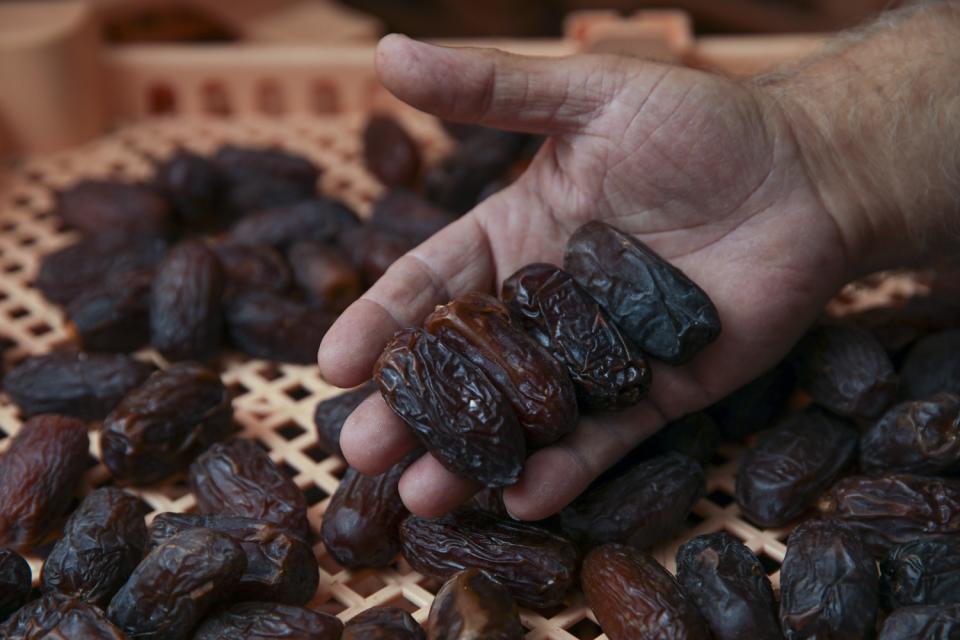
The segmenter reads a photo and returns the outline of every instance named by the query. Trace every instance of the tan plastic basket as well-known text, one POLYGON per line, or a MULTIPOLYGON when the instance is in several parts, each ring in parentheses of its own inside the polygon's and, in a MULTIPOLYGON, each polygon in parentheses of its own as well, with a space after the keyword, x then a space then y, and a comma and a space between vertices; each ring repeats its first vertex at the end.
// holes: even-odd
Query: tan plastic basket
MULTIPOLYGON (((57 153, 35 154, 21 161, 7 177, 0 203, 0 331, 13 344, 4 354, 7 367, 28 355, 44 353, 66 339, 62 313, 31 287, 40 256, 75 239, 50 212, 54 191, 82 178, 98 176, 148 177, 154 162, 181 146, 206 154, 225 142, 279 145, 310 158, 323 168, 322 191, 341 198, 366 215, 382 187, 362 168, 359 132, 372 105, 393 109, 421 145, 429 164, 447 152, 451 144, 434 119, 392 103, 375 82, 372 67, 372 45, 321 49, 311 48, 218 47, 213 49, 130 47, 104 52, 102 60, 108 87, 111 134, 57 153), (159 94, 161 106, 173 104, 172 117, 149 117, 159 94)), ((334 492, 346 466, 340 458, 325 456, 316 446, 312 416, 316 403, 339 392, 319 378, 316 367, 284 365, 232 355, 225 358, 223 378, 236 395, 235 409, 245 437, 257 439, 271 451, 271 457, 292 475, 308 497, 311 526, 317 532, 330 495, 334 492)), ((320 587, 310 606, 349 619, 368 607, 389 604, 406 608, 423 623, 439 584, 420 575, 399 558, 388 570, 347 571, 337 565, 319 543, 314 547, 322 565, 320 587)), ((760 530, 741 519, 733 498, 735 473, 742 449, 725 443, 708 471, 707 496, 696 505, 684 535, 656 551, 657 558, 672 570, 675 549, 685 538, 725 529, 744 541, 761 559, 776 585, 787 529, 760 530)), ((546 614, 523 610, 522 619, 530 639, 605 638, 580 594, 572 594, 564 608, 546 614)), ((735 69, 756 68, 758 58, 771 59, 760 46, 757 56, 744 56, 733 40, 693 43, 688 34, 672 45, 648 34, 665 32, 662 24, 650 26, 642 51, 656 40, 659 53, 735 69)), ((571 38, 563 41, 498 43, 514 51, 560 54, 583 48, 609 49, 593 29, 598 23, 616 31, 617 51, 629 43, 622 26, 606 16, 591 15, 570 22, 571 38)), ((195 502, 182 479, 138 492, 156 511, 190 511, 195 502)), ((0 452, 20 427, 17 408, 0 396, 0 452)), ((800 39, 782 43, 780 57, 789 58, 808 50, 814 41, 800 39)), ((106 470, 98 464, 88 472, 83 492, 110 481, 106 470)), ((30 558, 36 576, 41 560, 30 558)), ((99 456, 96 438, 90 453, 99 456)), ((144 358, 157 358, 155 353, 144 351, 144 358)))

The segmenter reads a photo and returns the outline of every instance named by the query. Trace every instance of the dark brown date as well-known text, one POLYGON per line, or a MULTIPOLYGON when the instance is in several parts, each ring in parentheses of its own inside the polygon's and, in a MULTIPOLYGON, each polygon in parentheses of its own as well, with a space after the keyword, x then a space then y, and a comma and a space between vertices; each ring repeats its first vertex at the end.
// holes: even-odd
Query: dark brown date
POLYGON ((250 289, 254 289, 277 293, 281 293, 289 289, 292 283, 292 274, 283 256, 270 246, 265 244, 240 244, 227 241, 213 244, 212 249, 216 254, 224 270, 226 278, 226 287, 225 296, 229 298, 250 289))
POLYGON ((706 410, 709 415, 714 419, 725 437, 732 440, 743 441, 747 436, 770 427, 786 408, 789 397, 795 386, 795 382, 792 367, 782 363, 738 389, 706 410))
POLYGON ((882 557, 894 546, 915 540, 960 534, 960 479, 941 479, 902 474, 880 477, 855 476, 840 480, 821 497, 818 506, 823 514, 843 521, 856 531, 878 559, 882 557))
POLYGON ((919 340, 907 353, 900 371, 900 395, 903 399, 922 400, 940 392, 960 394, 960 359, 954 357, 960 347, 960 330, 952 330, 931 335, 919 340))
POLYGON ((197 528, 209 529, 229 536, 240 544, 246 559, 246 568, 234 592, 237 599, 276 602, 292 605, 304 605, 315 595, 319 582, 319 572, 317 560, 310 546, 295 534, 273 523, 245 517, 172 513, 160 513, 153 521, 149 529, 148 549, 154 548, 186 530, 197 528))
POLYGON ((191 465, 189 475, 190 485, 201 513, 248 517, 272 522, 288 529, 303 539, 307 537, 309 530, 306 512, 307 508, 305 496, 291 478, 272 461, 265 451, 252 441, 235 439, 212 446, 191 465))
POLYGON ((295 606, 264 602, 243 602, 218 611, 206 619, 193 636, 194 640, 340 640, 343 624, 334 616, 295 606))
POLYGON ((638 350, 620 331, 607 314, 569 274, 549 264, 532 264, 522 268, 503 282, 501 298, 526 331, 564 367, 575 385, 580 408, 592 412, 621 409, 634 405, 647 393, 651 380, 650 368, 638 350))
POLYGON ((713 419, 706 412, 695 412, 669 423, 644 442, 643 447, 651 456, 674 452, 681 453, 697 461, 702 465, 708 464, 713 457, 721 441, 721 432, 713 419))
POLYGON ((899 609, 886 618, 879 632, 878 640, 954 640, 960 637, 960 603, 947 605, 913 606, 899 609))
POLYGON ((416 143, 403 127, 392 117, 382 114, 374 114, 368 120, 363 132, 364 158, 365 166, 380 182, 389 187, 406 186, 414 186, 420 170, 421 160, 419 148, 416 143))
POLYGON ((786 552, 780 574, 781 592, 780 615, 781 627, 787 639, 824 638, 859 640, 872 637, 878 610, 878 579, 876 563, 855 531, 838 522, 827 520, 810 520, 797 527, 788 538, 786 552))
POLYGON ((56 529, 60 526, 87 467, 89 442, 85 423, 73 418, 48 414, 34 417, 23 424, 0 459, 0 547, 9 547, 18 551, 30 550, 50 542, 56 529))
POLYGON ((115 488, 103 487, 88 495, 66 522, 63 537, 58 540, 44 564, 41 575, 41 584, 44 591, 56 591, 104 608, 117 590, 123 585, 143 557, 146 544, 146 526, 144 518, 149 509, 145 503, 133 496, 115 488))
POLYGON ((94 351, 107 351, 128 352, 138 350, 150 341, 149 308, 153 273, 147 270, 113 275, 104 284, 94 287, 70 301, 65 311, 69 322, 69 329, 83 349, 94 351))
POLYGON ((901 356, 905 349, 928 334, 954 328, 960 325, 960 308, 953 293, 945 294, 936 293, 937 281, 935 281, 931 295, 915 295, 901 301, 894 301, 879 307, 874 307, 855 313, 843 315, 843 320, 871 331, 892 357, 901 356))
POLYGON ((227 599, 238 584, 245 567, 245 557, 238 543, 226 535, 205 529, 192 529, 175 536, 149 553, 113 598, 107 611, 108 617, 133 638, 180 640, 188 638, 199 621, 213 607, 227 599))
POLYGON ((25 417, 46 413, 57 413, 87 420, 101 420, 117 405, 126 394, 146 380, 152 370, 152 366, 121 354, 105 354, 63 351, 56 351, 46 355, 27 358, 7 374, 4 380, 4 389, 25 417))
POLYGON ((340 244, 346 250, 355 266, 362 274, 364 285, 368 287, 372 286, 390 267, 395 262, 416 246, 415 242, 406 237, 383 232, 368 226, 348 230, 342 237, 340 244))
POLYGON ((24 605, 30 595, 32 576, 31 568, 25 559, 11 549, 0 548, 0 623, 6 620, 11 614, 24 605))
POLYGON ((104 232, 120 232, 130 235, 164 236, 170 229, 172 220, 172 211, 161 191, 148 185, 106 180, 86 180, 58 193, 55 212, 64 222, 85 233, 93 235, 104 232))
POLYGON ((156 181, 173 207, 174 212, 180 223, 189 228, 201 230, 208 230, 214 227, 220 206, 220 202, 226 181, 217 166, 210 159, 185 150, 178 150, 175 154, 161 164, 157 169, 156 181))
POLYGON ((150 303, 151 344, 166 357, 173 360, 200 359, 213 355, 219 347, 222 334, 223 317, 221 301, 226 287, 226 278, 218 257, 200 240, 187 240, 175 246, 157 268, 152 285, 150 303))
POLYGON ((821 493, 846 471, 855 461, 858 440, 858 432, 845 421, 814 406, 790 415, 773 428, 762 433, 742 458, 736 478, 736 500, 745 516, 752 521, 763 526, 772 527, 785 525, 799 516, 811 506, 821 493))
POLYGON ((688 601, 676 580, 652 557, 632 547, 608 543, 589 552, 583 563, 581 581, 584 593, 603 631, 610 640, 662 639, 667 640, 708 640, 711 636, 704 621, 692 603, 688 601))
POLYGON ((960 602, 960 538, 943 537, 933 539, 912 541, 893 548, 881 562, 881 595, 886 607, 890 609, 918 605, 942 605, 960 602))
POLYGON ((481 490, 472 496, 464 505, 465 508, 480 510, 502 518, 509 517, 503 498, 503 489, 499 488, 489 488, 481 490))
POLYGON ((347 568, 384 567, 393 561, 400 549, 398 527, 408 513, 399 495, 398 484, 401 476, 408 466, 419 457, 420 452, 415 452, 383 474, 376 476, 366 476, 349 467, 324 512, 321 534, 326 549, 339 564, 347 568))
POLYGON ((5 640, 127 640, 127 636, 110 621, 98 608, 83 601, 56 593, 51 593, 22 607, 4 625, 0 625, 0 636, 5 640))
POLYGON ((182 362, 154 374, 142 385, 127 395, 104 421, 100 431, 102 460, 114 477, 123 482, 138 485, 154 483, 184 469, 200 453, 213 443, 226 437, 233 429, 233 413, 230 394, 216 373, 196 363, 182 362))
POLYGON ((946 475, 960 470, 960 396, 950 393, 941 392, 928 399, 902 403, 892 408, 878 421, 862 434, 860 442, 860 466, 863 473, 874 474, 889 472, 928 475, 946 475))
POLYGON ((279 361, 307 364, 315 363, 317 350, 324 335, 335 319, 335 314, 323 309, 316 308, 291 298, 263 291, 251 290, 237 295, 228 302, 226 308, 226 323, 231 342, 240 350, 253 357, 279 361))
POLYGON ((685 363, 721 333, 721 322, 716 308, 706 293, 683 273, 637 239, 602 222, 592 221, 578 228, 568 240, 562 267, 602 305, 627 337, 645 353, 671 364, 685 363))
POLYGON ((453 350, 441 340, 420 329, 406 329, 397 333, 387 345, 374 367, 374 377, 387 404, 412 429, 419 440, 447 469, 488 486, 506 486, 516 483, 522 469, 526 451, 523 431, 508 401, 479 368, 453 350))
POLYGON ((870 419, 880 416, 896 398, 896 378, 892 364, 885 350, 870 332, 859 327, 839 325, 822 325, 811 330, 796 346, 791 357, 794 364, 799 386, 808 392, 815 401, 838 414, 854 418, 870 419))
POLYGON ((426 640, 426 636, 420 626, 409 613, 402 609, 395 607, 375 607, 362 612, 346 623, 341 640, 426 640))
POLYGON ((342 456, 342 452, 340 448, 340 434, 345 420, 366 398, 378 391, 375 381, 371 380, 358 387, 318 403, 314 415, 314 421, 317 431, 317 445, 328 454, 342 456))
POLYGON ((339 313, 359 297, 362 291, 361 275, 347 255, 336 247, 312 241, 294 243, 288 251, 287 255, 296 282, 313 303, 326 310, 339 313))
POLYGON ((387 234, 406 238, 416 245, 424 241, 458 218, 458 216, 437 207, 415 192, 407 189, 398 188, 388 190, 374 203, 369 223, 372 228, 387 234))
POLYGON ((759 560, 749 548, 726 531, 696 537, 683 544, 677 552, 677 580, 706 621, 716 640, 738 640, 744 638, 759 640, 778 640, 782 638, 776 613, 776 604, 771 584, 759 560))
POLYGON ((480 293, 467 293, 436 309, 424 322, 425 328, 445 345, 463 356, 484 372, 510 403, 525 433, 528 445, 534 449, 556 441, 574 429, 578 419, 575 390, 566 372, 543 348, 513 325, 507 308, 494 297, 480 293))
POLYGON ((309 193, 315 192, 320 172, 316 165, 303 156, 276 148, 246 147, 231 145, 224 145, 214 155, 211 160, 232 184, 241 184, 252 179, 267 180, 290 183, 309 193))
POLYGON ((483 570, 507 588, 519 603, 534 608, 547 608, 560 605, 575 581, 579 556, 574 545, 566 538, 530 524, 496 517, 485 512, 462 510, 431 521, 411 515, 400 526, 401 551, 414 570, 431 577, 447 579, 460 570, 471 567, 483 570))
POLYGON ((560 512, 563 530, 580 544, 589 547, 610 542, 627 543, 639 549, 646 549, 668 539, 682 526, 696 501, 705 494, 705 477, 699 464, 687 456, 677 453, 670 453, 639 463, 620 476, 604 480, 592 487, 560 512))
POLYGON ((437 594, 431 606, 429 617, 429 640, 521 640, 526 632, 520 622, 516 604, 507 589, 478 569, 466 569, 457 573, 446 582, 437 594))
POLYGON ((288 206, 269 209, 247 216, 235 225, 231 231, 231 239, 241 244, 265 244, 280 248, 285 248, 297 241, 334 242, 346 231, 360 226, 360 222, 355 213, 345 204, 336 200, 325 198, 313 198, 288 206))
POLYGON ((114 278, 120 278, 131 273, 143 272, 150 273, 168 251, 167 240, 147 237, 129 238, 117 233, 107 233, 84 239, 48 254, 43 258, 35 284, 49 300, 64 305, 75 298, 92 290, 106 285, 114 278))

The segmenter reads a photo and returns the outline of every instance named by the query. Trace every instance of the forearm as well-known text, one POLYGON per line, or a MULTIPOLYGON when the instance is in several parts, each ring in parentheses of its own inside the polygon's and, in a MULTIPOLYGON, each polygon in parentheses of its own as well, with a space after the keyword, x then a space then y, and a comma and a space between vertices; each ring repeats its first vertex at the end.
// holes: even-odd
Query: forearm
POLYGON ((960 244, 960 2, 936 2, 892 14, 868 28, 842 37, 828 51, 785 72, 757 79, 757 85, 785 117, 804 159, 805 167, 827 209, 834 216, 855 269, 860 272, 927 262, 948 254, 957 255, 960 244))

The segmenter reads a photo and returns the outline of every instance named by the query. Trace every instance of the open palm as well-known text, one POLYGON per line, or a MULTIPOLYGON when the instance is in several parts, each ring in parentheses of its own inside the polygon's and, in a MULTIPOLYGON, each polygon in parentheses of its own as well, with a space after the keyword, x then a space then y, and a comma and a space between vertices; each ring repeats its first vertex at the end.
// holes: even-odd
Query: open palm
MULTIPOLYGON (((710 404, 767 369, 784 354, 848 275, 843 239, 809 179, 787 122, 775 104, 752 88, 706 73, 624 58, 585 56, 563 59, 526 58, 487 50, 439 48, 391 35, 379 44, 377 63, 384 84, 400 98, 418 108, 452 120, 550 135, 525 175, 398 261, 329 331, 318 354, 322 375, 335 385, 352 386, 366 380, 383 345, 398 328, 418 323, 437 305, 470 290, 494 291, 517 268, 533 262, 560 263, 564 245, 573 230, 588 220, 602 220, 643 240, 697 282, 714 299, 724 326, 720 338, 685 366, 654 365, 650 398, 630 411, 582 419, 575 433, 531 456, 519 483, 505 491, 506 507, 519 519, 538 519, 552 514, 581 492, 597 475, 666 422, 710 404)), ((412 434, 377 395, 362 404, 344 426, 341 444, 349 463, 365 473, 381 473, 416 445, 412 434)), ((468 498, 478 487, 446 470, 429 454, 407 469, 399 489, 409 509, 427 517, 443 513, 468 498)))

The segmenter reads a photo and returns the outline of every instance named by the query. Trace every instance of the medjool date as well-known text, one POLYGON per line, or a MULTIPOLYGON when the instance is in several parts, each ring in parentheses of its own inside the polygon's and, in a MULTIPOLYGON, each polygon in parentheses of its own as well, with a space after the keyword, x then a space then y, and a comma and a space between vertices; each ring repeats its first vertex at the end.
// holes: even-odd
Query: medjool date
POLYGON ((314 415, 314 420, 317 430, 317 444, 325 452, 332 455, 342 456, 339 442, 341 430, 346 419, 367 397, 377 392, 378 388, 375 381, 371 380, 354 389, 350 390, 318 403, 314 415))
POLYGON ((221 303, 227 281, 217 256, 200 240, 188 240, 176 245, 158 267, 152 284, 150 304, 151 344, 168 358, 177 360, 209 357, 219 348, 223 323, 221 303))
POLYGON ((937 605, 960 603, 960 538, 943 537, 909 542, 893 548, 880 565, 881 573, 881 594, 887 607, 891 609, 916 605, 937 605))
POLYGON ((516 605, 508 590, 478 569, 466 569, 457 573, 444 584, 434 599, 429 613, 429 640, 521 640, 526 632, 520 622, 516 605))
POLYGON ((211 444, 227 436, 233 429, 233 413, 230 394, 216 373, 195 363, 184 361, 154 374, 142 385, 128 394, 104 421, 100 431, 103 462, 119 481, 141 485, 159 481, 185 468, 194 458, 211 444))
POLYGON ((384 233, 406 238, 415 244, 419 244, 439 231, 444 227, 456 220, 458 216, 437 207, 414 191, 402 188, 388 189, 373 205, 369 224, 372 228, 384 233))
POLYGON ((408 612, 396 607, 374 607, 359 614, 346 623, 341 640, 425 640, 425 635, 421 627, 408 612))
POLYGON ((896 610, 885 619, 877 640, 954 640, 960 636, 960 604, 948 605, 912 606, 896 610))
POLYGON ((411 515, 404 520, 400 527, 401 551, 414 569, 425 575, 446 579, 462 569, 473 567, 484 571, 506 587, 519 603, 535 608, 547 608, 560 605, 575 581, 578 561, 577 549, 566 538, 530 524, 498 518, 484 512, 463 510, 432 520, 411 515))
POLYGON ((25 559, 11 549, 0 548, 0 624, 25 603, 30 595, 32 578, 30 566, 25 559))
POLYGON ((0 637, 8 640, 127 640, 127 636, 121 631, 96 607, 78 599, 56 593, 51 593, 22 607, 4 625, 0 625, 0 637))
POLYGON ((239 516, 264 520, 279 524, 306 540, 309 529, 306 512, 307 506, 304 494, 288 475, 283 472, 257 444, 248 440, 234 439, 213 446, 191 465, 189 475, 190 485, 201 513, 239 516))
POLYGON ((7 374, 3 382, 5 391, 19 408, 24 418, 45 413, 57 413, 89 420, 102 419, 117 405, 126 394, 139 385, 151 374, 152 366, 121 354, 104 354, 64 351, 57 351, 46 355, 27 358, 7 374))
POLYGON ((210 159, 185 150, 179 150, 158 167, 156 181, 172 205, 174 212, 183 225, 200 229, 208 229, 216 219, 220 205, 220 201, 225 185, 225 180, 218 168, 210 159))
POLYGON ((365 286, 370 287, 389 269, 392 264, 403 256, 417 244, 407 237, 385 233, 371 227, 366 226, 349 230, 342 236, 340 244, 348 253, 353 263, 361 272, 365 286))
POLYGON ((142 559, 146 543, 146 526, 144 517, 149 509, 140 499, 117 489, 104 487, 88 495, 67 521, 63 536, 54 546, 42 569, 41 584, 45 591, 56 591, 105 608, 113 595, 124 583, 142 559))
POLYGON ((588 601, 604 633, 612 640, 662 639, 667 640, 707 640, 711 637, 704 621, 691 602, 687 600, 679 584, 654 558, 631 547, 615 544, 606 544, 591 551, 584 560, 580 582, 588 601))
POLYGON ((237 599, 277 602, 292 605, 304 605, 315 595, 319 582, 318 563, 310 546, 295 534, 280 526, 266 521, 243 517, 172 513, 160 513, 153 521, 149 529, 149 549, 154 548, 184 531, 196 528, 209 529, 229 536, 240 544, 246 559, 246 567, 234 592, 237 599))
POLYGON ((770 581, 757 557, 741 542, 728 533, 721 532, 696 537, 683 544, 677 552, 677 580, 707 622, 716 640, 749 638, 756 640, 778 640, 782 638, 776 614, 776 606, 770 581))
POLYGON ((107 612, 109 618, 133 638, 180 640, 188 638, 199 621, 212 608, 229 597, 241 578, 245 565, 245 557, 239 545, 226 535, 204 529, 192 529, 175 536, 149 553, 113 598, 107 612))
POLYGON ((620 476, 608 479, 590 488, 560 513, 563 530, 580 544, 588 547, 610 542, 623 542, 640 549, 649 548, 669 538, 682 526, 695 502, 705 493, 705 477, 699 463, 679 453, 670 453, 638 464, 620 476))
POLYGON ((163 236, 170 230, 172 214, 170 205, 159 190, 148 185, 107 180, 86 180, 58 193, 55 211, 63 221, 81 231, 92 235, 104 232, 121 232, 131 235, 163 236))
POLYGON ((822 325, 811 330, 794 349, 793 357, 799 385, 809 393, 816 402, 841 415, 865 419, 876 418, 893 402, 896 392, 896 379, 892 363, 882 346, 870 332, 859 327, 838 325, 822 325))
POLYGON ((303 156, 276 148, 252 147, 244 147, 233 145, 224 145, 213 155, 212 160, 232 184, 241 184, 252 179, 258 179, 287 182, 295 185, 307 192, 315 191, 320 171, 311 161, 303 156))
POLYGON ((443 344, 466 358, 482 371, 510 403, 525 433, 528 445, 540 448, 555 441, 574 430, 578 417, 575 391, 563 368, 536 343, 513 325, 506 307, 490 295, 469 292, 438 308, 424 320, 425 329, 438 338, 443 344))
POLYGON ((150 336, 149 313, 150 297, 153 275, 151 271, 138 271, 111 276, 103 285, 95 287, 71 300, 65 311, 69 322, 68 328, 76 337, 82 347, 87 350, 128 352, 137 350, 149 342, 150 336))
POLYGON ((311 640, 340 640, 343 624, 334 616, 299 607, 273 603, 259 602, 245 602, 230 606, 215 613, 206 619, 193 636, 193 640, 311 640))
POLYGON ((40 415, 24 423, 0 458, 0 547, 6 546, 18 551, 30 550, 51 541, 51 535, 60 525, 87 467, 89 441, 85 424, 73 418, 54 415, 40 415))
POLYGON ((903 399, 921 400, 940 392, 960 394, 960 358, 956 357, 960 344, 960 330, 952 330, 931 335, 921 339, 909 350, 900 371, 900 394, 903 399))
POLYGON ((960 469, 960 395, 942 392, 928 399, 903 403, 892 408, 877 422, 862 434, 860 444, 860 466, 862 471, 869 474, 887 472, 910 473, 925 475, 949 474, 960 469))
POLYGON ((679 270, 637 239, 601 222, 593 221, 578 228, 568 241, 562 267, 602 305, 627 337, 645 353, 671 364, 685 363, 721 333, 721 323, 717 310, 706 293, 679 270))
POLYGON ((392 117, 382 114, 374 114, 369 118, 363 132, 364 158, 365 167, 386 186, 412 186, 417 180, 421 163, 420 151, 416 143, 402 126, 392 117))
POLYGON ((741 461, 736 480, 736 499, 745 517, 763 526, 781 526, 800 516, 855 460, 858 438, 858 432, 841 419, 814 407, 790 415, 773 428, 761 434, 753 446, 748 449, 741 461))
POLYGON ((307 294, 311 301, 328 311, 338 312, 343 310, 359 297, 362 291, 360 274, 354 267, 350 259, 336 247, 316 242, 305 241, 293 244, 287 254, 296 282, 307 294))
POLYGON ((230 234, 233 241, 242 244, 265 244, 280 248, 284 248, 295 242, 304 241, 335 242, 339 236, 348 230, 360 226, 360 222, 355 213, 345 204, 336 200, 325 198, 315 198, 284 207, 273 208, 245 217, 233 227, 230 234))
POLYGON ((781 588, 780 619, 783 632, 788 640, 808 638, 862 639, 872 637, 878 610, 878 580, 876 564, 856 532, 841 523, 827 520, 812 520, 803 523, 793 531, 788 539, 780 576, 781 588))
POLYGON ((825 516, 841 520, 853 529, 877 557, 882 557, 894 546, 915 540, 960 534, 960 479, 941 479, 902 474, 880 477, 853 476, 840 480, 819 499, 818 507, 825 516))
POLYGON ((507 306, 529 334, 564 366, 575 386, 580 407, 587 411, 600 411, 620 409, 636 404, 648 392, 651 376, 649 366, 636 348, 620 331, 607 314, 570 275, 558 268, 547 264, 532 264, 522 268, 504 281, 501 296, 507 306))
POLYGON ((256 289, 280 294, 290 288, 292 281, 291 272, 283 256, 267 244, 240 244, 228 242, 222 242, 211 245, 224 270, 226 278, 226 287, 225 296, 229 298, 250 289, 256 289))
POLYGON ((514 484, 520 475, 525 457, 524 433, 508 401, 480 369, 456 353, 441 340, 420 329, 406 329, 397 333, 387 345, 374 367, 374 377, 388 406, 410 427, 421 442, 447 469, 488 486, 504 486, 514 484))
POLYGON ((264 291, 250 290, 237 295, 228 302, 226 308, 226 323, 231 342, 249 356, 280 361, 306 364, 315 363, 317 350, 324 335, 335 319, 335 315, 329 311, 312 307, 293 299, 264 291))
POLYGON ((706 411, 716 422, 726 438, 741 441, 753 433, 768 428, 785 409, 790 395, 794 387, 795 381, 791 366, 781 363, 775 367, 711 406, 706 411))

